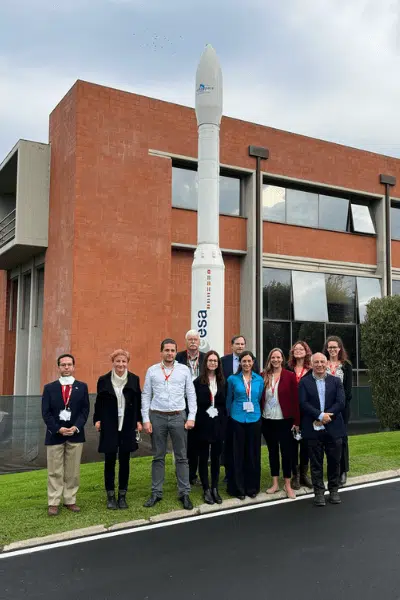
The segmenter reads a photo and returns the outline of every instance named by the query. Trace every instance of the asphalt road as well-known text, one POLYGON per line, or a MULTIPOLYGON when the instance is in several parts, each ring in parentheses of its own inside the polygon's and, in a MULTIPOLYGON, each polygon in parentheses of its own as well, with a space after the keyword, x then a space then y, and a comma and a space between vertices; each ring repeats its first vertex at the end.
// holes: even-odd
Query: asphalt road
POLYGON ((190 600, 249 600, 253 598, 273 598, 277 600, 298 600, 320 598, 324 600, 371 599, 396 600, 400 598, 400 482, 342 493, 342 505, 315 509, 308 499, 200 520, 47 550, 27 555, 3 557, 0 561, 0 598, 7 600, 35 599, 80 600, 190 600))

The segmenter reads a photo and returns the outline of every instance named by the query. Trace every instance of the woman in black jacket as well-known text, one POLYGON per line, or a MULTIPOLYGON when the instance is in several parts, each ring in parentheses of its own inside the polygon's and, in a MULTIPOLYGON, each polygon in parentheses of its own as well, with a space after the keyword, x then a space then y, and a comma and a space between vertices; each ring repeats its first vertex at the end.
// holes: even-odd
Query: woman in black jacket
POLYGON ((199 453, 199 474, 204 492, 204 499, 207 504, 222 503, 222 499, 219 494, 218 489, 221 456, 226 425, 226 419, 225 382, 220 358, 217 352, 211 350, 206 353, 200 371, 200 375, 194 382, 197 399, 197 411, 195 429, 199 453), (208 460, 210 455, 211 461, 211 490, 210 487, 208 469, 208 460))
POLYGON ((97 395, 94 409, 93 422, 100 435, 98 452, 105 454, 104 477, 107 496, 107 509, 128 508, 126 501, 126 494, 129 480, 130 462, 130 454, 138 448, 136 437, 136 429, 139 433, 142 429, 141 420, 141 394, 140 381, 138 376, 128 371, 130 353, 119 348, 112 353, 111 358, 113 366, 112 370, 98 379, 97 388, 97 395), (115 470, 117 455, 119 459, 119 485, 118 504, 115 495, 115 470))
MULTIPOLYGON (((336 336, 329 336, 326 340, 323 351, 328 360, 327 372, 332 375, 340 378, 343 384, 345 395, 345 407, 342 413, 345 426, 347 431, 347 426, 350 416, 350 405, 352 397, 352 367, 342 341, 340 337, 336 336)), ((342 451, 340 469, 340 488, 347 482, 347 473, 349 470, 349 454, 348 439, 347 435, 343 438, 342 447, 342 451)))

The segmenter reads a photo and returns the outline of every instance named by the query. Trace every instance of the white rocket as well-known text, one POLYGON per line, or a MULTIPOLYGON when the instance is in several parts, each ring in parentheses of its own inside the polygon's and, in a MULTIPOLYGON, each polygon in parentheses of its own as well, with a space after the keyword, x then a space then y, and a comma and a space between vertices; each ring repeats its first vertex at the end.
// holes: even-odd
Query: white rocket
POLYGON ((200 60, 196 75, 196 91, 195 106, 198 128, 198 238, 192 266, 192 306, 191 315, 192 327, 198 331, 200 336, 200 350, 205 352, 211 349, 216 350, 220 355, 224 354, 224 264, 219 245, 219 134, 222 111, 222 73, 216 53, 211 45, 207 45, 200 60))

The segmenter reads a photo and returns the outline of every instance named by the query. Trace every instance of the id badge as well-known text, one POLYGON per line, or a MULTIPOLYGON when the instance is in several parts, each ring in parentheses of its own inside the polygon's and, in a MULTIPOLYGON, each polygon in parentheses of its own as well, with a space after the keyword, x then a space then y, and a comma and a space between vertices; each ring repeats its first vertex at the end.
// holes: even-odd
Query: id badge
POLYGON ((60 411, 59 416, 60 421, 68 422, 71 418, 71 411, 66 409, 64 409, 60 411))
POLYGON ((124 411, 122 407, 120 408, 118 408, 118 417, 123 417, 124 415, 124 411))
POLYGON ((207 412, 211 418, 215 418, 218 414, 218 409, 212 406, 211 406, 207 409, 206 413, 207 412))
POLYGON ((243 405, 243 409, 247 412, 254 412, 254 406, 252 402, 244 402, 243 405))

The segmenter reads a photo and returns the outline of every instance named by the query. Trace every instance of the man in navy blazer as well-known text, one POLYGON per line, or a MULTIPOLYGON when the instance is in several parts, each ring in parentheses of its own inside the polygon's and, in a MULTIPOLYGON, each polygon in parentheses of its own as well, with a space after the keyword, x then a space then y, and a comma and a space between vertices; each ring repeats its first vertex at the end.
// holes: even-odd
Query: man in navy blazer
POLYGON ((58 369, 60 374, 60 379, 44 386, 42 401, 42 416, 46 426, 45 444, 47 449, 48 483, 48 516, 54 516, 58 514, 61 498, 63 498, 64 506, 73 512, 79 512, 80 508, 76 504, 76 496, 79 486, 80 465, 83 445, 85 438, 84 427, 89 415, 89 400, 87 384, 76 380, 72 376, 75 366, 75 358, 70 354, 62 354, 57 360, 58 369))
MULTIPOLYGON (((236 373, 239 367, 239 356, 246 348, 246 338, 242 335, 237 335, 232 338, 231 342, 232 348, 232 353, 225 355, 221 358, 221 362, 226 382, 229 376, 236 373)), ((260 375, 260 369, 256 358, 253 367, 253 371, 260 375)))
POLYGON ((327 359, 322 353, 316 353, 311 357, 312 375, 308 377, 303 377, 299 384, 299 399, 301 411, 301 434, 307 440, 311 467, 311 476, 314 489, 314 505, 319 506, 325 506, 323 470, 324 451, 327 458, 328 486, 330 494, 328 500, 333 504, 340 504, 341 500, 339 493, 340 463, 342 447, 342 439, 345 434, 345 428, 342 414, 345 404, 345 398, 343 385, 340 379, 326 373, 327 359))

